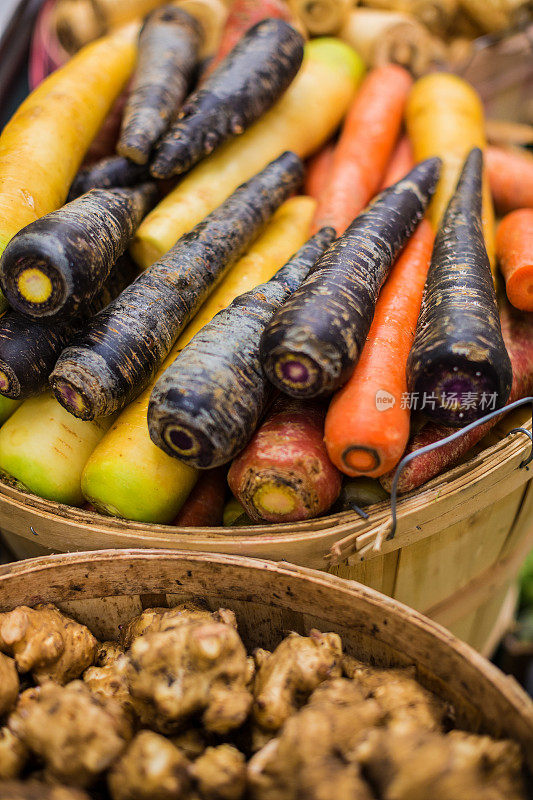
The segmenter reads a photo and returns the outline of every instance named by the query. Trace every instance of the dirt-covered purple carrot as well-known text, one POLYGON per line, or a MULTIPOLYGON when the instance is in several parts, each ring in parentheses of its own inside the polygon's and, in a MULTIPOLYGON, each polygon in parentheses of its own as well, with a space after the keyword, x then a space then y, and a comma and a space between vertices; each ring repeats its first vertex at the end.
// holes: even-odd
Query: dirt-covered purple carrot
POLYGON ((131 187, 150 180, 149 170, 146 165, 139 165, 127 158, 113 154, 79 170, 71 186, 68 198, 68 202, 95 188, 101 188, 106 189, 131 187))
POLYGON ((137 272, 135 264, 128 256, 124 255, 117 262, 104 286, 90 302, 84 305, 79 315, 73 319, 59 320, 51 324, 41 320, 30 319, 13 310, 8 310, 0 319, 0 394, 13 399, 24 399, 42 392, 48 387, 48 379, 61 352, 81 329, 86 321, 113 300, 134 278, 137 272))
POLYGON ((158 193, 155 183, 145 183, 138 187, 125 189, 94 189, 63 207, 33 222, 16 235, 7 246, 0 263, 0 276, 3 290, 11 306, 21 313, 34 318, 65 319, 76 315, 81 306, 91 300, 102 287, 117 260, 127 248, 138 225, 157 199, 158 193))
POLYGON ((160 179, 183 173, 225 141, 243 132, 268 109, 272 106, 291 83, 301 65, 303 57, 303 37, 284 20, 271 18, 260 22, 250 29, 202 86, 190 95, 170 129, 157 146, 151 168, 152 175, 160 179))
POLYGON ((117 149, 119 155, 127 157, 138 164, 146 164, 156 142, 165 131, 184 100, 192 82, 198 61, 198 53, 202 38, 202 32, 198 21, 182 9, 172 5, 166 5, 151 12, 146 19, 139 37, 139 50, 137 67, 125 107, 117 149))
POLYGON ((303 177, 303 164, 293 152, 286 152, 241 186, 220 206, 180 239, 172 249, 144 272, 111 304, 92 319, 84 330, 61 355, 51 376, 51 383, 57 399, 73 414, 84 419, 106 416, 123 407, 141 392, 150 381, 175 342, 181 331, 225 273, 247 249, 272 214, 301 184, 303 177))
POLYGON ((372 321, 379 292, 399 252, 413 232, 432 196, 439 176, 440 158, 431 158, 419 164, 404 178, 380 194, 352 223, 319 260, 304 282, 275 314, 263 334, 261 342, 261 356, 264 369, 271 382, 287 394, 296 397, 317 397, 333 392, 345 383, 352 373, 359 358, 372 321))
POLYGON ((423 411, 431 420, 461 428, 486 413, 480 399, 490 397, 494 408, 502 407, 509 397, 513 376, 511 363, 503 338, 494 285, 482 230, 482 154, 480 148, 474 148, 467 157, 454 194, 449 204, 436 237, 414 342, 407 363, 408 389, 423 402, 423 411))
POLYGON ((271 388, 262 370, 259 354, 260 335, 274 312, 299 285, 334 238, 336 232, 331 228, 323 228, 302 247, 269 281, 238 297, 197 333, 158 380, 152 393, 148 411, 148 425, 151 438, 162 450, 188 464, 200 468, 210 468, 229 462, 248 442, 271 396, 271 388))

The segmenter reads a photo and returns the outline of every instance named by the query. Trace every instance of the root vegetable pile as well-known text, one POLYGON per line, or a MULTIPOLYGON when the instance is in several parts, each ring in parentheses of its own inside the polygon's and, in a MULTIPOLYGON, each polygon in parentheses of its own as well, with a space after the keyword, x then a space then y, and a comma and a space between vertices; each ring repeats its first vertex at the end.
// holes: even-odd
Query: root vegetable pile
POLYGON ((248 653, 241 638, 235 614, 228 608, 211 609, 200 598, 169 607, 148 608, 116 630, 116 640, 99 642, 88 629, 53 606, 18 607, 0 616, 0 796, 5 800, 289 800, 337 798, 344 800, 410 800, 414 798, 526 800, 522 755, 518 744, 462 730, 455 725, 455 709, 419 682, 416 666, 378 668, 344 652, 341 636, 334 632, 288 633, 272 651, 258 648, 248 653))
MULTIPOLYGON (((503 142, 517 127, 489 119, 478 90, 459 75, 458 54, 478 32, 518 21, 522 0, 488 20, 477 0, 364 0, 363 7, 341 0, 58 0, 55 19, 65 62, 22 102, 0 135, 0 481, 45 499, 128 520, 191 529, 246 526, 255 538, 260 523, 299 523, 334 512, 353 512, 385 500, 402 457, 533 391, 533 361, 527 350, 533 338, 533 156, 526 148, 503 142)), ((415 459, 403 474, 399 491, 416 489, 466 456, 496 422, 462 436, 449 447, 415 459)), ((115 669, 105 664, 100 678, 104 694, 115 669)), ((150 751, 150 741, 139 746, 139 760, 150 751)))

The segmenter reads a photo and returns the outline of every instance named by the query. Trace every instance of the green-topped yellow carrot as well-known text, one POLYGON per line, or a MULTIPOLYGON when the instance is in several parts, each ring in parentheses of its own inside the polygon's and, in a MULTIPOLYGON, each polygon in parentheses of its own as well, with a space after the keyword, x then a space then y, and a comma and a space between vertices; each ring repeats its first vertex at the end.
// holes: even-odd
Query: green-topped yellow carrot
POLYGON ((14 400, 0 395, 0 425, 3 425, 5 421, 9 418, 20 405, 21 401, 14 400))
POLYGON ((138 229, 131 252, 140 266, 146 267, 160 257, 183 235, 228 197, 235 188, 284 151, 290 149, 302 157, 306 157, 328 140, 342 119, 353 97, 364 72, 364 66, 360 58, 350 47, 335 39, 324 38, 311 41, 305 47, 304 61, 294 81, 278 102, 246 132, 233 141, 227 143, 191 171, 146 218, 138 229))
POLYGON ((155 203, 158 193, 154 183, 145 183, 136 188, 94 189, 57 210, 31 223, 14 236, 6 248, 0 263, 0 281, 9 303, 15 310, 32 318, 45 318, 50 322, 74 317, 100 291, 117 260, 126 250, 135 230, 146 213, 155 203))
POLYGON ((91 142, 98 131, 114 101, 127 81, 135 63, 136 47, 132 33, 128 31, 103 38, 85 47, 69 61, 39 85, 25 100, 5 127, 0 137, 0 256, 13 236, 24 227, 42 216, 60 207, 64 203, 73 179, 91 142))
POLYGON ((309 519, 327 511, 339 496, 342 482, 341 474, 329 460, 323 440, 324 422, 326 408, 318 402, 300 401, 281 396, 274 403, 266 419, 260 426, 247 446, 232 463, 228 475, 228 483, 233 493, 251 519, 257 521, 264 520, 277 523, 309 519))
POLYGON ((136 270, 131 258, 124 256, 117 262, 104 286, 90 302, 84 304, 79 315, 72 319, 59 320, 53 326, 37 319, 29 319, 13 310, 9 310, 0 317, 0 394, 15 399, 24 399, 41 393, 48 388, 48 380, 60 353, 80 330, 88 319, 111 302, 135 277, 136 270))
POLYGON ((245 446, 264 411, 271 394, 271 388, 262 370, 259 354, 260 337, 272 314, 301 283, 315 263, 336 236, 333 228, 323 228, 302 247, 269 281, 238 297, 199 332, 160 377, 152 392, 148 413, 148 428, 153 442, 167 453, 192 466, 207 469, 227 463, 245 446))
POLYGON ((79 170, 71 186, 67 200, 71 201, 94 188, 105 189, 131 187, 149 181, 150 177, 147 165, 138 165, 126 158, 116 155, 111 155, 103 158, 90 165, 79 170))
POLYGON ((513 371, 503 338, 494 285, 482 230, 482 154, 480 148, 474 148, 467 157, 454 194, 449 204, 436 237, 414 341, 407 363, 408 388, 420 401, 418 406, 426 416, 437 422, 457 427, 462 427, 484 415, 488 406, 500 409, 507 401, 512 386, 513 371))
POLYGON ((60 406, 50 393, 26 400, 0 428, 0 475, 6 480, 43 498, 74 506, 80 506, 85 502, 81 490, 81 473, 89 456, 112 422, 112 418, 87 422, 76 419, 60 406))
POLYGON ((92 419, 114 413, 140 394, 150 382, 185 326, 224 274, 244 253, 273 213, 302 183, 304 166, 294 153, 283 154, 237 190, 216 210, 187 234, 161 259, 142 274, 101 312, 91 319, 83 331, 61 355, 51 376, 51 384, 57 398, 71 413, 83 419, 92 419))
MULTIPOLYGON (((83 472, 82 481, 84 494, 100 511, 143 522, 170 523, 177 515, 197 478, 197 471, 169 456, 152 443, 147 429, 147 412, 153 383, 145 392, 124 410, 90 457, 83 472)), ((285 202, 273 216, 262 234, 216 288, 184 331, 164 366, 168 365, 200 329, 239 295, 250 289, 260 281, 268 280, 274 273, 306 240, 316 203, 309 197, 293 197, 285 202)))
POLYGON ((272 18, 260 21, 248 31, 213 73, 189 97, 178 113, 175 121, 157 146, 151 166, 151 174, 158 179, 184 173, 227 140, 245 131, 275 103, 292 82, 302 62, 304 40, 300 33, 284 20, 272 18))
MULTIPOLYGON (((442 167, 438 185, 428 211, 428 218, 436 231, 439 227, 448 204, 454 192, 465 158, 473 147, 486 148, 484 114, 481 100, 472 86, 457 75, 440 72, 434 72, 421 78, 415 83, 408 99, 406 111, 406 126, 413 148, 414 156, 417 161, 434 156, 441 157, 442 167)), ((483 228, 486 246, 490 261, 494 269, 495 251, 494 213, 488 180, 484 175, 483 184, 483 228)))
POLYGON ((125 106, 117 152, 139 164, 146 164, 149 159, 153 146, 165 131, 185 98, 195 72, 202 36, 201 27, 195 18, 181 8, 168 4, 151 12, 146 18, 139 37, 139 55, 135 73, 125 106))
POLYGON ((381 193, 352 223, 319 260, 309 276, 272 318, 262 336, 261 351, 263 366, 268 377, 280 390, 294 397, 316 397, 332 393, 346 382, 353 372, 365 343, 373 317, 379 293, 398 255, 424 213, 438 179, 440 159, 432 158, 418 165, 403 179, 381 193))

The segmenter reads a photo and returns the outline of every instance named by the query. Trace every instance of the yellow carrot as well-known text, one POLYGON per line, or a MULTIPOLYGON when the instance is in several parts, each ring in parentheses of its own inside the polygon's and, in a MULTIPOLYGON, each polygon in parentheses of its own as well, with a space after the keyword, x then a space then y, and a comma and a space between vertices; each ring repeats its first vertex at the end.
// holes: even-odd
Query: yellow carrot
POLYGON ((16 409, 20 405, 21 401, 11 399, 4 396, 0 396, 0 425, 2 425, 11 415, 16 409))
MULTIPOLYGON (((420 161, 432 156, 440 156, 442 164, 439 182, 426 216, 435 229, 439 227, 445 210, 454 192, 463 165, 467 155, 473 147, 485 148, 484 116, 481 100, 471 85, 455 75, 444 73, 432 73, 421 78, 414 85, 407 103, 406 116, 407 130, 412 143, 415 159, 420 161)), ((491 264, 495 264, 494 223, 494 214, 488 181, 485 173, 483 184, 483 224, 485 241, 491 264)))
POLYGON ((83 49, 73 58, 44 81, 24 101, 4 129, 0 137, 0 255, 10 239, 22 228, 64 204, 71 183, 88 148, 133 69, 137 51, 131 30, 121 34, 101 39, 83 49))
POLYGON ((163 255, 179 238, 219 205, 241 184, 286 150, 292 150, 302 157, 306 157, 328 140, 346 113, 364 71, 362 60, 349 46, 335 39, 324 38, 311 41, 307 45, 303 64, 292 84, 274 107, 242 135, 224 145, 192 170, 179 184, 146 218, 139 228, 131 251, 140 266, 146 267, 163 255))
POLYGON ((81 475, 85 462, 113 421, 113 417, 86 422, 76 419, 60 406, 51 394, 47 393, 25 401, 0 428, 0 474, 31 492, 47 499, 75 506, 82 506, 81 475))
MULTIPOLYGON (((149 436, 146 419, 149 399, 153 388, 153 383, 138 399, 125 409, 89 458, 82 475, 82 488, 87 500, 101 510, 114 515, 145 522, 168 523, 173 520, 196 482, 198 472, 169 456, 153 444, 149 436)), ((211 295, 183 333, 159 372, 164 370, 197 332, 237 296, 272 277, 274 273, 307 239, 316 201, 307 197, 294 197, 283 204, 274 215, 263 233, 246 254, 231 270, 223 281, 211 295)))

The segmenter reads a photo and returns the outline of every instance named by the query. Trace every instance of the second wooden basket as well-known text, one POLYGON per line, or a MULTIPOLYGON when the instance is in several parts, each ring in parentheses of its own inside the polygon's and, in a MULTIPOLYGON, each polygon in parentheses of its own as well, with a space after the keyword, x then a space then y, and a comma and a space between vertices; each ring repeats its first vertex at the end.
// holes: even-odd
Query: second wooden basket
POLYGON ((376 550, 372 547, 391 514, 388 501, 367 508, 368 521, 349 511, 307 522, 239 528, 180 528, 139 523, 111 518, 46 501, 0 483, 0 529, 17 557, 26 558, 46 553, 131 547, 170 548, 283 560, 311 568, 326 570, 344 578, 360 581, 430 616, 486 655, 492 652, 514 612, 516 575, 528 551, 533 547, 533 485, 529 480, 533 471, 519 466, 530 452, 531 442, 523 433, 506 436, 511 427, 521 423, 531 432, 526 411, 502 423, 492 434, 493 443, 463 464, 437 478, 399 501, 397 535, 376 550))

